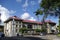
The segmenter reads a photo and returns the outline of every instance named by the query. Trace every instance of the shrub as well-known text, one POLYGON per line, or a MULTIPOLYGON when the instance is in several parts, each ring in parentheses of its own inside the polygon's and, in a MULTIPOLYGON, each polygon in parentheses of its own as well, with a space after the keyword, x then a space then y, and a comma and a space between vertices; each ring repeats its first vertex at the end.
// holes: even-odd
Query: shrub
POLYGON ((60 37, 60 34, 58 34, 56 35, 60 37))
POLYGON ((41 32, 41 30, 39 29, 35 29, 36 32, 41 32))
POLYGON ((21 28, 20 27, 19 32, 24 33, 24 31, 28 30, 25 28, 21 28))

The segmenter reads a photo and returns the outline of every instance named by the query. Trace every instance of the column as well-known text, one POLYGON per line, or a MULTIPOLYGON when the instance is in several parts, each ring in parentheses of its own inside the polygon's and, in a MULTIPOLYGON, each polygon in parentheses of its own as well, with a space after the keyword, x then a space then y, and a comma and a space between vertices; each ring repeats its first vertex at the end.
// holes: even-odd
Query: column
POLYGON ((13 18, 12 25, 12 36, 15 36, 16 32, 15 33, 16 28, 14 27, 16 27, 15 20, 13 18))
POLYGON ((21 21, 21 29, 23 25, 23 24, 21 21))
POLYGON ((34 25, 33 23, 32 29, 34 29, 34 25))
POLYGON ((19 21, 18 24, 18 34, 19 32, 19 28, 20 30, 19 25, 19 21))
POLYGON ((26 28, 27 30, 27 24, 25 24, 26 28))
POLYGON ((51 33, 50 26, 48 22, 47 25, 47 33, 51 33))

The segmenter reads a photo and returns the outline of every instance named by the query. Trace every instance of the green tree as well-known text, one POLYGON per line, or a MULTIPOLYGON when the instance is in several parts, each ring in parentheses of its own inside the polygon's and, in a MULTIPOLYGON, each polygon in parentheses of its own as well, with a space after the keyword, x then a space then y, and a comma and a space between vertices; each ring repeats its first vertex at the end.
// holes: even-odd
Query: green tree
POLYGON ((60 30, 60 0, 42 0, 41 5, 42 8, 44 8, 44 10, 48 10, 45 12, 48 12, 49 15, 54 16, 58 16, 59 20, 59 32, 60 30))
MULTIPOLYGON (((42 8, 45 15, 48 14, 52 16, 57 16, 59 19, 59 32, 60 30, 60 0, 42 0, 40 6, 42 8)), ((35 13, 39 15, 41 13, 39 12, 37 13, 35 13)), ((41 10, 41 9, 40 8, 40 10, 41 10)))
MULTIPOLYGON (((42 0, 40 4, 41 9, 38 10, 44 9, 42 11, 43 13, 41 13, 42 12, 37 10, 36 15, 39 15, 44 13, 43 19, 42 20, 44 21, 46 17, 47 18, 46 16, 48 16, 48 14, 52 16, 57 16, 59 18, 59 28, 60 28, 60 0, 42 0), (46 15, 47 14, 47 15, 46 15)), ((59 31, 60 31, 60 30, 59 31)))
MULTIPOLYGON (((40 8, 42 9, 38 9, 35 13, 36 16, 40 15, 44 15, 43 16, 42 20, 41 20, 43 24, 42 31, 44 30, 46 30, 46 25, 45 27, 46 23, 45 25, 45 19, 47 18, 48 14, 47 13, 49 12, 45 12, 48 10, 44 9, 40 8)), ((44 31, 44 32, 45 32, 46 31, 44 31)))
POLYGON ((47 17, 48 15, 46 11, 45 13, 45 10, 38 9, 35 13, 36 16, 40 15, 44 15, 43 16, 42 22, 44 22, 44 21, 47 17))

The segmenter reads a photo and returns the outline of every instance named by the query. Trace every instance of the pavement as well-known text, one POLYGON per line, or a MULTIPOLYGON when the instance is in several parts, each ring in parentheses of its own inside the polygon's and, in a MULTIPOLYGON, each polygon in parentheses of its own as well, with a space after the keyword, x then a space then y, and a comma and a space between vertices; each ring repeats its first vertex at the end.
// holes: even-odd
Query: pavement
POLYGON ((50 40, 60 40, 60 37, 58 37, 55 35, 46 35, 45 37, 50 40))
POLYGON ((29 36, 31 37, 8 37, 0 38, 0 40, 45 40, 47 39, 42 39, 38 37, 33 37, 29 36))
POLYGON ((60 37, 58 37, 55 35, 46 35, 42 36, 38 35, 23 35, 25 36, 13 37, 8 37, 0 38, 0 40, 60 40, 60 37))
POLYGON ((47 35, 43 36, 37 36, 40 38, 50 40, 60 40, 60 37, 58 37, 55 35, 47 35))
MULTIPOLYGON (((60 37, 58 37, 55 35, 42 35, 44 36, 36 35, 30 35, 30 37, 37 37, 42 39, 51 40, 60 40, 60 37)), ((27 37, 29 37, 29 35, 24 36, 27 37)))

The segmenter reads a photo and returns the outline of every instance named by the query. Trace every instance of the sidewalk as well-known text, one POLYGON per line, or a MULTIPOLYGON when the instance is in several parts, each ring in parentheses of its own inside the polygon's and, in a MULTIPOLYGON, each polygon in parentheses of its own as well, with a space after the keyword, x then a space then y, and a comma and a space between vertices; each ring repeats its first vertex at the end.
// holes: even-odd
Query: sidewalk
POLYGON ((46 35, 42 36, 38 35, 24 35, 24 37, 38 37, 43 39, 54 40, 60 40, 60 38, 55 35, 46 35))
POLYGON ((54 40, 60 40, 60 38, 59 38, 55 35, 47 35, 45 36, 41 36, 39 37, 43 39, 54 40))

